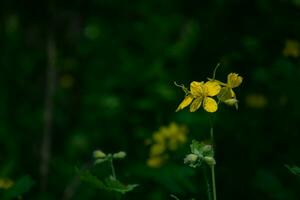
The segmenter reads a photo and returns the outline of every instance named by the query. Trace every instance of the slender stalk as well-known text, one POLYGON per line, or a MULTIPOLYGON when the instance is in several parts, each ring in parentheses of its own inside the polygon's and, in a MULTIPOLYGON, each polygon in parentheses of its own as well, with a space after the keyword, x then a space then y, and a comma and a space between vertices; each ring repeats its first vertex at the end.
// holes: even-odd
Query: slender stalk
POLYGON ((203 170, 204 178, 207 185, 207 191, 208 199, 211 200, 212 200, 212 196, 211 192, 210 185, 207 175, 207 167, 205 166, 204 165, 203 170))
POLYGON ((215 173, 215 169, 214 165, 212 166, 211 167, 212 180, 213 194, 213 199, 216 200, 217 200, 216 193, 216 188, 215 173))
MULTIPOLYGON (((116 179, 116 174, 113 162, 113 158, 114 157, 110 156, 109 160, 111 168, 113 180, 114 178, 116 181, 117 177, 116 179)), ((121 196, 119 194, 115 194, 115 198, 116 200, 120 200, 121 198, 121 196)))
MULTIPOLYGON (((213 200, 217 200, 216 193, 216 188, 215 173, 215 166, 213 165, 212 164, 211 169, 212 182, 213 194, 213 200)), ((214 158, 214 147, 215 149, 214 144, 214 138, 213 127, 212 125, 210 129, 211 142, 212 142, 213 156, 214 158)))
POLYGON ((213 127, 211 124, 210 133, 211 141, 213 149, 213 154, 214 152, 214 132, 213 127))
POLYGON ((213 74, 213 80, 215 80, 215 77, 218 67, 219 69, 220 63, 218 63, 215 68, 213 74))
POLYGON ((48 60, 48 64, 46 74, 46 80, 45 101, 44 120, 44 124, 43 137, 41 143, 42 143, 41 148, 41 162, 40 166, 41 182, 41 187, 42 191, 45 191, 47 187, 49 168, 49 163, 51 155, 51 151, 53 122, 54 99, 55 90, 56 68, 55 70, 56 58, 56 50, 55 41, 51 32, 49 35, 47 47, 48 60))
POLYGON ((113 178, 116 179, 116 175, 113 163, 113 158, 110 158, 110 162, 112 174, 113 178))

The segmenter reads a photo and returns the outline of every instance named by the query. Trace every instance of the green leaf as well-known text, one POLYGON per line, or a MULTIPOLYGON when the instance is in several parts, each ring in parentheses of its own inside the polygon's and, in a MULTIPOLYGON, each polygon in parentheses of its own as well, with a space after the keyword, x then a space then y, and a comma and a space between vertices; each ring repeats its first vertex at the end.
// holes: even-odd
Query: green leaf
POLYGON ((133 190, 133 189, 139 185, 135 184, 125 185, 116 179, 112 177, 110 177, 105 180, 105 184, 106 183, 108 189, 110 190, 124 194, 128 192, 133 190))
POLYGON ((30 176, 24 176, 22 177, 16 181, 14 185, 4 193, 3 199, 8 200, 16 198, 21 196, 25 193, 29 191, 32 186, 34 185, 34 181, 32 180, 30 176))
POLYGON ((295 175, 300 176, 300 168, 296 166, 293 166, 285 165, 286 168, 295 175))
POLYGON ((204 144, 199 142, 195 140, 193 140, 191 146, 190 144, 191 151, 192 153, 202 157, 202 149, 204 145, 204 144))
POLYGON ((98 179, 98 178, 90 173, 91 172, 87 170, 85 171, 77 171, 79 174, 81 180, 90 184, 95 187, 99 189, 102 189, 107 190, 107 188, 102 181, 98 179))
POLYGON ((87 171, 80 171, 78 172, 81 180, 90 184, 98 189, 115 192, 119 193, 124 194, 128 192, 133 190, 134 188, 138 186, 139 185, 135 184, 126 185, 122 183, 116 179, 112 177, 107 178, 103 181, 102 181, 97 177, 91 174, 90 171, 86 170, 87 171))
POLYGON ((169 196, 176 200, 180 200, 178 197, 172 194, 169 196))

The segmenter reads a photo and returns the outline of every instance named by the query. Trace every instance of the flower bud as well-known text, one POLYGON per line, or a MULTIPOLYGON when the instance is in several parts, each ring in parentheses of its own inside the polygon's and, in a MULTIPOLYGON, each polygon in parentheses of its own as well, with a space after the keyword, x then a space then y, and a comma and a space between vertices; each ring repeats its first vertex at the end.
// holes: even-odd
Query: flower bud
POLYGON ((243 79, 243 78, 236 73, 230 73, 227 78, 228 79, 227 81, 228 87, 233 88, 237 87, 242 83, 243 79))
POLYGON ((206 163, 210 166, 212 166, 216 164, 216 162, 214 158, 209 156, 206 156, 203 158, 206 163))
POLYGON ((198 157, 196 154, 188 154, 184 159, 184 163, 193 163, 197 161, 198 157))
POLYGON ((103 151, 99 150, 95 150, 93 153, 93 156, 95 159, 104 158, 106 157, 106 155, 103 151))
POLYGON ((205 145, 202 149, 202 150, 204 153, 208 153, 212 151, 212 145, 205 145))
POLYGON ((115 153, 113 154, 113 158, 117 159, 121 159, 126 157, 126 152, 122 151, 121 151, 117 153, 115 153))
POLYGON ((107 161, 109 159, 105 158, 104 159, 102 158, 98 158, 100 159, 96 159, 94 163, 95 165, 98 164, 102 163, 107 161))

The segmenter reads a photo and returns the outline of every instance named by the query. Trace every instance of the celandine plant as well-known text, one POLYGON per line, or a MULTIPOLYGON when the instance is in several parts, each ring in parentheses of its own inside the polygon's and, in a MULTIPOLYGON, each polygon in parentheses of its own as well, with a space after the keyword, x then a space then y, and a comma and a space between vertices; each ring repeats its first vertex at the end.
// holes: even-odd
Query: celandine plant
POLYGON ((118 200, 120 197, 120 195, 123 195, 131 191, 139 185, 135 184, 125 184, 118 180, 117 177, 114 165, 114 161, 117 160, 124 159, 126 156, 126 152, 122 151, 115 153, 109 153, 107 154, 100 150, 96 150, 93 152, 94 164, 95 165, 109 164, 109 165, 111 169, 111 174, 109 174, 106 178, 102 179, 93 174, 90 170, 86 169, 87 170, 81 170, 77 169, 77 172, 81 180, 88 183, 96 188, 100 190, 104 190, 115 194, 118 200))
MULTIPOLYGON (((242 84, 243 78, 236 73, 230 73, 227 77, 227 82, 225 83, 215 79, 216 71, 219 65, 215 69, 213 74, 213 78, 208 78, 208 81, 204 82, 205 81, 200 82, 194 81, 190 83, 190 90, 183 85, 179 85, 175 83, 175 85, 182 88, 185 93, 185 97, 178 107, 176 111, 177 112, 189 106, 190 112, 196 112, 203 104, 203 109, 207 112, 211 113, 215 113, 218 109, 219 103, 224 103, 230 106, 235 106, 238 110, 238 101, 235 92, 232 90, 242 84)), ((184 158, 184 163, 194 168, 199 167, 205 165, 209 166, 211 170, 212 186, 212 192, 213 200, 217 199, 216 191, 215 170, 216 161, 215 157, 214 146, 214 136, 213 125, 211 125, 210 132, 210 137, 211 143, 209 144, 193 140, 190 146, 191 152, 184 158)), ((209 199, 212 199, 211 196, 210 188, 208 188, 208 193, 209 199)))

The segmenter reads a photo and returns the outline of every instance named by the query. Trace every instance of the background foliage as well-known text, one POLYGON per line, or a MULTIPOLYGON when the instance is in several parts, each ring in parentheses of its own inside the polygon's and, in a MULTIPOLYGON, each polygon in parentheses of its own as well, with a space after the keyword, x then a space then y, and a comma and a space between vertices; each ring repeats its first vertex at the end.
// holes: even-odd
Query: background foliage
POLYGON ((75 172, 75 167, 86 167, 91 165, 92 150, 99 149, 108 152, 127 151, 128 159, 116 163, 117 172, 121 180, 130 183, 139 183, 139 187, 126 195, 123 199, 168 199, 170 194, 175 194, 182 199, 192 198, 206 199, 206 185, 201 171, 195 171, 183 165, 183 158, 189 147, 188 143, 170 156, 168 163, 157 169, 149 168, 146 164, 149 152, 146 142, 159 127, 175 122, 189 127, 188 140, 209 138, 209 117, 202 111, 191 113, 185 111, 178 113, 173 112, 184 95, 182 91, 173 85, 173 81, 186 84, 193 80, 202 80, 211 75, 216 63, 222 62, 216 78, 226 81, 228 72, 237 72, 245 78, 238 92, 240 111, 225 107, 215 115, 215 127, 217 167, 217 187, 219 199, 295 200, 300 198, 299 178, 290 173, 284 165, 300 165, 299 148, 299 120, 300 106, 299 102, 300 68, 299 57, 300 25, 300 0, 255 0, 251 1, 225 0, 204 1, 158 0, 131 1, 118 0, 62 1, 29 1, 5 0, 0 2, 0 39, 0 174, 2 178, 9 178, 16 181, 24 175, 30 175, 35 182, 30 192, 25 194, 23 199, 111 199, 105 193, 80 182, 75 172), (45 95, 47 91, 47 65, 55 61, 55 88, 53 100, 53 111, 51 155, 49 165, 48 186, 41 192, 41 149, 44 132, 45 95), (48 56, 49 40, 54 43, 55 57, 48 56))

